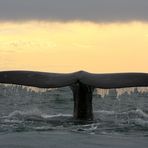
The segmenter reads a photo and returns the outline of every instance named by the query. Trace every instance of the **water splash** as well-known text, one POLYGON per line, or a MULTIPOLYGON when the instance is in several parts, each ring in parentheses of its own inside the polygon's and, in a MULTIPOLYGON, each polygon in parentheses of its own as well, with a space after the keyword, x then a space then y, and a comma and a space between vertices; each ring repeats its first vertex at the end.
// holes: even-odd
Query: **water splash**
POLYGON ((122 88, 116 89, 117 95, 117 97, 119 97, 124 94, 127 93, 129 95, 130 95, 135 92, 143 94, 144 93, 148 93, 148 87, 131 87, 129 88, 122 88))
POLYGON ((116 93, 117 98, 118 98, 122 95, 126 93, 129 95, 130 95, 136 92, 139 93, 143 94, 144 93, 148 93, 148 87, 127 87, 129 88, 124 88, 110 89, 103 89, 97 88, 96 91, 97 95, 98 94, 103 98, 111 94, 110 93, 110 92, 115 91, 116 93))
POLYGON ((109 94, 109 89, 103 89, 97 88, 96 91, 97 95, 98 94, 103 98, 109 94))
POLYGON ((135 87, 130 87, 132 88, 122 88, 116 89, 117 94, 117 98, 120 98, 118 97, 126 93, 129 95, 131 95, 131 92, 132 94, 135 90, 135 87))
POLYGON ((3 88, 8 88, 15 89, 19 88, 23 90, 26 90, 28 92, 43 93, 51 90, 56 90, 56 88, 42 88, 27 86, 20 85, 10 84, 4 84, 0 83, 0 87, 3 88))

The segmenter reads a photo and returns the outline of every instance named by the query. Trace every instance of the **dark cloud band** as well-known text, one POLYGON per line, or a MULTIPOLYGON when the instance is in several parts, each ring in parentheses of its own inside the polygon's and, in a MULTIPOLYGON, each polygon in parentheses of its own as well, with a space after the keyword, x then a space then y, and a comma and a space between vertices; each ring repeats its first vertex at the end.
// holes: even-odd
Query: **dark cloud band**
POLYGON ((0 0, 0 20, 30 20, 34 19, 39 20, 58 20, 65 21, 82 20, 89 21, 102 22, 123 21, 131 21, 135 20, 144 21, 148 21, 148 0, 21 0, 0 0))

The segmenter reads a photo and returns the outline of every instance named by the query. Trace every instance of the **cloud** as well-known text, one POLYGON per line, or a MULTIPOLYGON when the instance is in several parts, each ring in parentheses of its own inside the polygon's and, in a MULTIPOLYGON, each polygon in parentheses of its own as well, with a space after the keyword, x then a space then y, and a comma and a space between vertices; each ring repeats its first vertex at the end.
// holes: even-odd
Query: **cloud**
POLYGON ((86 21, 103 22, 126 21, 136 21, 134 20, 143 21, 148 21, 148 1, 146 0, 21 0, 1 0, 0 3, 0 19, 1 21, 10 20, 14 21, 19 20, 48 20, 67 21, 82 20, 86 21))

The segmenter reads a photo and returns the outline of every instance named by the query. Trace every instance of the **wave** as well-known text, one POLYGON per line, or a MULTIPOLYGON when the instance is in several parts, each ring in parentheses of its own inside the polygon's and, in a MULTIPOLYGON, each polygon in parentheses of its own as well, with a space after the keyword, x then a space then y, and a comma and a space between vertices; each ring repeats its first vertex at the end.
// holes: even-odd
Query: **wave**
POLYGON ((142 118, 148 119, 148 114, 140 109, 135 109, 137 110, 132 110, 125 112, 119 112, 104 110, 99 110, 94 112, 94 113, 99 114, 103 114, 104 116, 107 115, 135 115, 137 117, 138 116, 142 118))
POLYGON ((37 109, 32 109, 34 110, 24 111, 20 111, 18 110, 14 111, 7 116, 4 116, 0 118, 7 119, 12 119, 25 120, 40 121, 48 121, 48 119, 62 118, 65 117, 65 118, 68 117, 72 117, 72 115, 70 114, 64 114, 60 113, 58 114, 50 115, 43 113, 39 110, 37 109))
POLYGON ((107 133, 123 132, 136 131, 134 132, 141 131, 148 131, 148 114, 145 112, 139 109, 118 113, 114 111, 101 110, 95 111, 95 120, 90 122, 90 121, 86 122, 76 121, 72 118, 72 114, 61 114, 63 113, 56 114, 50 115, 52 114, 46 114, 37 109, 33 109, 33 110, 24 111, 20 111, 18 110, 14 111, 7 116, 4 116, 0 118, 0 131, 4 130, 8 131, 10 130, 14 132, 15 131, 29 131, 27 130, 36 131, 41 131, 62 130, 69 130, 73 132, 76 132, 93 134, 102 133, 100 134, 107 133))

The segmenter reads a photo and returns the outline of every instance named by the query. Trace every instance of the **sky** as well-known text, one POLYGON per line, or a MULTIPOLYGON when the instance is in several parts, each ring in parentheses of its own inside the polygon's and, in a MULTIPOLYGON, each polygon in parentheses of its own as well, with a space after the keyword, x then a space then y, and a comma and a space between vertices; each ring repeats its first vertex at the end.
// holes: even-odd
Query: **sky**
POLYGON ((148 0, 0 0, 0 71, 7 70, 31 70, 55 72, 71 72, 81 70, 85 70, 91 72, 103 73, 126 72, 148 72, 148 14, 148 0))

